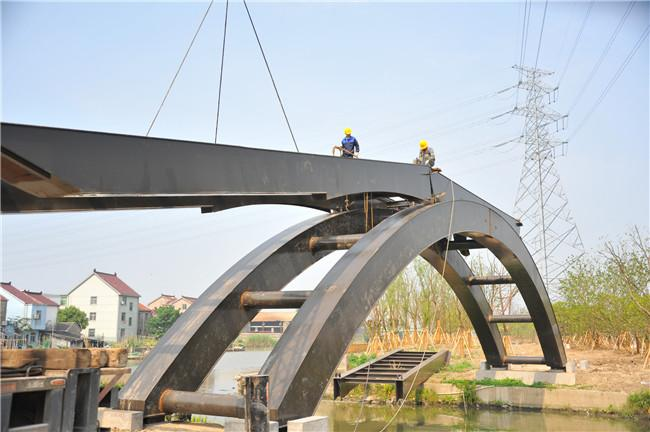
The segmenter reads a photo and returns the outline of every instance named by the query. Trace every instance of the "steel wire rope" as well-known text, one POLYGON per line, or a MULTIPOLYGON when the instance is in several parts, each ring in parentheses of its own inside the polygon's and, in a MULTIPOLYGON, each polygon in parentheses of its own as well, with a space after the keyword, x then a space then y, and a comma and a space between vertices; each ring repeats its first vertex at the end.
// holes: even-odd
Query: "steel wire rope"
POLYGON ((257 31, 247 4, 246 0, 242 0, 251 25, 258 45, 272 83, 279 103, 285 120, 295 147, 297 152, 300 152, 292 129, 283 103, 278 90, 275 80, 273 76, 266 56, 264 51, 257 31))
POLYGON ((590 72, 573 103, 569 109, 570 113, 576 106, 584 94, 585 91, 595 76, 607 55, 631 12, 631 11, 635 4, 632 0, 629 4, 610 37, 597 61, 590 72))
POLYGON ((224 22, 223 35, 221 55, 221 59, 219 81, 218 88, 217 107, 215 125, 215 132, 214 143, 217 144, 218 134, 219 122, 222 87, 224 66, 225 54, 226 39, 227 31, 228 13, 229 5, 229 0, 225 0, 225 11, 224 22))
POLYGON ((545 25, 546 18, 548 6, 548 0, 546 0, 545 3, 544 9, 541 26, 538 44, 535 63, 535 69, 537 68, 538 64, 538 62, 541 50, 541 46, 543 38, 543 34, 545 25))
POLYGON ((179 74, 186 60, 197 37, 213 4, 215 0, 211 0, 206 9, 184 54, 169 85, 159 106, 153 118, 145 135, 145 137, 148 137, 164 105, 179 74))
POLYGON ((591 12, 592 8, 594 4, 594 0, 589 3, 587 10, 583 19, 578 33, 571 50, 568 58, 558 80, 558 86, 562 81, 566 73, 575 53, 577 47, 580 41, 585 27, 591 12))
POLYGON ((596 109, 605 98, 618 79, 622 74, 638 50, 650 33, 650 26, 647 26, 639 38, 630 52, 619 67, 602 92, 594 104, 570 136, 569 140, 573 138, 579 132, 596 109))
MULTIPOLYGON (((450 180, 450 188, 452 197, 447 240, 445 247, 445 251, 441 276, 444 279, 447 261, 447 256, 449 249, 450 238, 452 233, 454 211, 455 209, 455 199, 454 184, 452 180, 450 180)), ((384 432, 392 423, 400 412, 406 401, 414 386, 421 368, 418 367, 408 390, 397 409, 393 415, 379 432, 384 432)), ((421 359, 419 363, 421 364, 424 360, 426 352, 425 347, 423 349, 421 359)))

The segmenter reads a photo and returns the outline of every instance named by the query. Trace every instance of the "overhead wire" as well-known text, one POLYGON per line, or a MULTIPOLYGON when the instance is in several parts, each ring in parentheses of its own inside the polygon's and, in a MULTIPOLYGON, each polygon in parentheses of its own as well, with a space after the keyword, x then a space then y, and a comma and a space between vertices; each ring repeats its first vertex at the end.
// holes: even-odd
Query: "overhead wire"
POLYGON ((623 73, 630 62, 643 43, 650 33, 650 26, 647 26, 633 47, 601 93, 594 104, 589 110, 576 129, 574 130, 569 139, 573 138, 582 128, 596 109, 606 97, 609 92, 623 73))
POLYGON ((614 30, 597 61, 590 72, 573 103, 569 109, 569 113, 573 110, 584 94, 587 88, 598 71, 604 60, 608 54, 613 44, 630 14, 636 2, 630 2, 623 15, 614 30))
POLYGON ((594 0, 592 0, 589 4, 586 12, 575 40, 567 60, 561 73, 558 81, 558 85, 563 79, 566 73, 576 51, 576 49, 580 41, 587 22, 594 4, 594 0))
POLYGON ((225 9, 224 22, 223 35, 221 55, 221 59, 219 80, 218 89, 217 106, 215 126, 215 134, 214 141, 216 145, 218 138, 218 133, 220 113, 221 98, 222 90, 223 77, 225 54, 227 28, 228 18, 229 0, 225 0, 225 9))
POLYGON ((169 85, 157 110, 149 126, 145 136, 148 137, 164 105, 181 70, 200 31, 213 4, 215 0, 211 0, 206 9, 200 21, 188 46, 177 68, 169 85))
POLYGON ((297 152, 300 152, 292 129, 283 103, 278 90, 275 80, 273 76, 266 56, 264 51, 257 31, 251 14, 248 6, 246 0, 242 0, 246 11, 255 36, 258 45, 265 64, 276 94, 279 103, 285 120, 291 136, 292 140, 297 152))
MULTIPOLYGON (((529 23, 532 4, 530 0, 525 0, 524 7, 524 12, 522 26, 521 45, 520 50, 519 65, 523 66, 525 60, 525 56, 527 48, 528 25, 529 23)), ((519 86, 517 85, 516 95, 515 100, 515 105, 519 104, 518 103, 519 91, 519 86)), ((523 72, 521 69, 519 72, 518 85, 521 81, 523 72)))
POLYGON ((545 24, 548 6, 548 0, 546 0, 545 3, 540 32, 538 44, 536 57, 535 64, 535 68, 537 68, 540 54, 542 41, 543 39, 543 35, 545 24))

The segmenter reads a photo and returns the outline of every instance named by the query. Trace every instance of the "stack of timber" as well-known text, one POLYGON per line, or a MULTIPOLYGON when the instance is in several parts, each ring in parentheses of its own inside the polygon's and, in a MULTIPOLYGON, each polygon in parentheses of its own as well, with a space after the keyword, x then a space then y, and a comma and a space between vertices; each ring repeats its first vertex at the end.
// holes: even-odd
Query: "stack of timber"
POLYGON ((126 367, 128 358, 126 349, 122 348, 97 348, 89 349, 81 348, 59 349, 53 348, 51 349, 8 349, 2 351, 1 365, 3 373, 12 369, 21 369, 30 366, 38 366, 46 370, 64 370, 78 368, 121 368, 126 367))

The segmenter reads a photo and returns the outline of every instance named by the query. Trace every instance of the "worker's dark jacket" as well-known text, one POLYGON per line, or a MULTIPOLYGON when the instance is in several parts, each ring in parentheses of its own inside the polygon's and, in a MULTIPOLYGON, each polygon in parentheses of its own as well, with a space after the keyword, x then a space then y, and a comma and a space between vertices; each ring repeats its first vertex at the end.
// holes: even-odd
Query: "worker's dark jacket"
POLYGON ((351 136, 345 136, 341 142, 342 146, 345 151, 342 153, 342 157, 352 158, 354 153, 359 151, 359 144, 355 137, 351 136))

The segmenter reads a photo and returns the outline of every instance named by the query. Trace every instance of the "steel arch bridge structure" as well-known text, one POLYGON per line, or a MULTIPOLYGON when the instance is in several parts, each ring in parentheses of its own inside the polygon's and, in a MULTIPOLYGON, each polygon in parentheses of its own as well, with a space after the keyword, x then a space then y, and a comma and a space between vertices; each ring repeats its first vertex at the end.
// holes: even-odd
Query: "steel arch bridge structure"
POLYGON ((2 213, 195 207, 207 212, 255 204, 284 204, 316 208, 325 213, 289 228, 263 243, 218 278, 178 320, 134 373, 120 394, 120 407, 158 416, 163 411, 160 401, 166 389, 195 392, 217 361, 262 307, 291 307, 299 310, 259 372, 269 376, 269 408, 271 417, 281 422, 311 415, 355 332, 397 274, 419 255, 440 272, 456 295, 471 321, 490 367, 503 367, 509 364, 545 364, 554 369, 565 369, 566 357, 555 315, 538 269, 519 235, 519 222, 439 173, 431 173, 428 167, 404 164, 265 150, 193 142, 4 123, 2 127, 2 213), (497 323, 533 322, 543 353, 543 357, 517 357, 506 354, 497 323), (494 315, 483 292, 483 284, 516 283, 530 315, 494 315), (333 250, 348 250, 311 292, 282 292, 289 282, 333 250), (471 249, 489 249, 510 274, 491 277, 474 276, 463 256, 471 249), (368 226, 367 208, 371 208, 372 223, 368 226))

